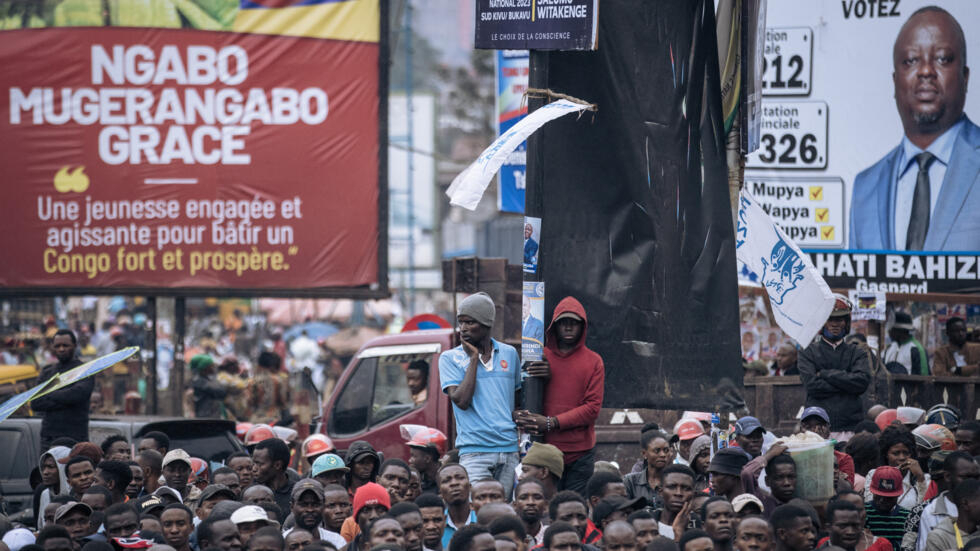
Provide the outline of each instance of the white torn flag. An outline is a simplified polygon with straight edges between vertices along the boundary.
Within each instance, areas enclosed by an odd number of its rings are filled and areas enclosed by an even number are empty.
[[[591,105],[576,103],[563,99],[539,108],[524,118],[495,140],[477,159],[455,178],[446,193],[450,198],[450,203],[474,211],[491,180],[511,153],[530,135],[546,123],[564,115],[590,109]]]
[[[736,257],[758,276],[760,285],[767,291],[775,320],[783,331],[803,346],[808,345],[823,326],[832,312],[835,300],[831,290],[809,259],[799,248],[776,224],[744,188],[740,194],[736,240]]]

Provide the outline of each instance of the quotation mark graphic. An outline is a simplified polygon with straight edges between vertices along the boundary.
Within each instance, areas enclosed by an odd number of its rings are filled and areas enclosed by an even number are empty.
[[[57,191],[62,193],[71,192],[83,192],[88,189],[90,182],[88,177],[84,172],[85,166],[80,166],[69,172],[70,166],[65,166],[58,170],[54,178],[54,186]]]

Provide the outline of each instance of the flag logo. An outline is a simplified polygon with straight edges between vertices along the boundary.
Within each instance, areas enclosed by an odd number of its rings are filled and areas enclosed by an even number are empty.
[[[781,305],[787,293],[795,289],[799,281],[803,279],[804,265],[796,251],[780,237],[773,247],[769,259],[759,258],[763,266],[762,285],[768,289],[770,297],[773,303]]]

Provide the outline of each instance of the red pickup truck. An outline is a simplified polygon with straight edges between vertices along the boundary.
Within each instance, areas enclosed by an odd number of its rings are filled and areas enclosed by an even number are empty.
[[[444,432],[451,440],[453,436],[453,417],[449,399],[440,388],[438,372],[438,360],[441,352],[455,347],[459,343],[453,329],[433,329],[381,336],[367,342],[355,355],[338,381],[334,391],[324,407],[321,427],[321,431],[328,435],[338,449],[344,453],[355,440],[366,440],[387,458],[397,457],[407,460],[410,455],[399,430],[399,424],[413,424],[434,427]],[[426,402],[415,405],[406,381],[405,369],[408,364],[421,359],[429,364]]]

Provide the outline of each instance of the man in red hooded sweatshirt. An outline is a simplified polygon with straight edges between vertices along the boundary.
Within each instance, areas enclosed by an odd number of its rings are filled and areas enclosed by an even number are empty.
[[[585,345],[587,324],[585,309],[579,301],[572,297],[565,297],[556,307],[546,334],[543,361],[530,364],[527,371],[530,376],[551,377],[545,392],[543,415],[522,411],[516,412],[517,422],[529,434],[544,435],[546,443],[554,445],[563,452],[565,466],[560,489],[572,490],[584,495],[587,482],[593,473],[595,437],[595,423],[602,405],[604,388],[604,366],[601,357]]]

